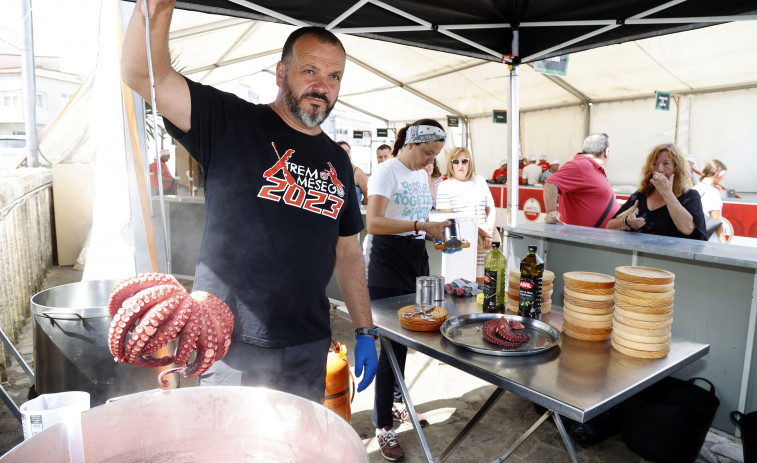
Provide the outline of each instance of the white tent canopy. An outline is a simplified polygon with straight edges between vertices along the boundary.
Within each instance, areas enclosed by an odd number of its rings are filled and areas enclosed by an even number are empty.
[[[612,157],[607,173],[614,184],[637,184],[641,158],[657,143],[676,140],[685,152],[696,155],[699,166],[716,157],[732,167],[725,182],[740,191],[757,191],[757,173],[742,162],[755,153],[757,118],[753,109],[757,102],[757,21],[745,21],[725,24],[584,51],[571,54],[566,77],[556,77],[538,73],[528,64],[520,66],[521,154],[545,154],[565,162],[580,150],[582,138],[589,132],[605,132],[611,135]],[[393,125],[426,117],[442,120],[448,115],[457,115],[470,123],[473,148],[481,174],[487,175],[506,154],[506,126],[492,123],[492,111],[508,108],[508,65],[479,59],[341,34],[349,58],[339,98],[339,102]],[[270,100],[275,91],[274,69],[285,40],[295,26],[176,10],[172,26],[170,48],[184,74],[193,79],[212,86],[243,78],[252,83],[263,102]],[[655,90],[670,92],[679,98],[669,112],[653,110]]]

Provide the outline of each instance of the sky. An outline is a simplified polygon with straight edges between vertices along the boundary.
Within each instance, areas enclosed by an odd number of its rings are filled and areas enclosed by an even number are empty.
[[[60,56],[61,71],[87,76],[94,68],[97,56],[97,42],[100,7],[100,0],[31,0],[32,10],[35,56]],[[21,14],[22,0],[0,0],[0,54],[21,54],[20,47],[22,43],[23,21]]]

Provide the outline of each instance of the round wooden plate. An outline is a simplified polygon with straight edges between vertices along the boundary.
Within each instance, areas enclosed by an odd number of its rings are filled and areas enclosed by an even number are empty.
[[[629,289],[621,285],[615,287],[615,294],[620,294],[627,297],[648,300],[660,300],[673,299],[675,294],[675,290],[671,290],[662,292],[651,292],[640,290]]]
[[[655,330],[666,329],[670,329],[673,320],[672,317],[670,319],[662,321],[657,320],[653,321],[645,321],[627,317],[622,314],[616,309],[613,321],[615,323],[619,322],[627,326],[638,328]]]
[[[566,307],[564,307],[564,315],[576,320],[595,322],[611,321],[613,317],[613,313],[601,314],[588,314],[583,312],[573,311]]]
[[[664,299],[658,299],[656,300],[630,297],[616,292],[615,299],[616,303],[621,302],[619,303],[632,306],[647,307],[668,307],[674,304],[674,298]]]
[[[654,352],[644,351],[628,348],[616,342],[616,340],[611,338],[611,344],[614,349],[623,354],[634,357],[641,358],[653,359],[662,358],[668,355],[669,350],[659,351]]]
[[[570,283],[566,282],[565,284],[565,288],[578,293],[589,295],[600,295],[598,296],[606,295],[611,295],[615,293],[615,288],[589,288],[577,287]]]
[[[554,279],[554,272],[545,269],[542,275],[542,279],[543,283],[548,283],[546,282],[552,283]],[[514,280],[520,281],[520,276],[521,276],[519,268],[511,268],[508,273],[509,279]]]
[[[593,288],[613,288],[615,284],[615,279],[611,276],[598,273],[578,271],[567,272],[562,275],[566,285],[576,288],[584,288],[588,289]]]
[[[615,341],[625,347],[637,350],[653,352],[662,351],[669,351],[670,341],[659,343],[650,343],[633,341],[626,338],[616,331],[614,331],[612,336]]]
[[[661,314],[670,313],[673,309],[673,303],[667,306],[661,307],[648,307],[630,304],[627,304],[622,301],[615,300],[615,305],[620,308],[627,311],[643,314]]]
[[[580,297],[574,297],[573,295],[566,292],[563,300],[575,305],[580,305],[587,308],[604,309],[614,306],[615,303],[614,300],[606,300],[600,301],[590,300],[584,299]]]
[[[602,321],[588,321],[572,318],[568,314],[564,314],[564,320],[568,322],[573,325],[578,326],[585,328],[594,328],[603,329],[612,328],[612,320]]]
[[[576,312],[580,312],[588,314],[600,315],[613,313],[614,309],[614,305],[606,308],[596,308],[586,307],[582,305],[578,304],[574,304],[568,301],[564,301],[564,308]]]
[[[428,320],[420,317],[422,315],[416,315],[411,318],[404,318],[402,314],[415,312],[416,310],[414,304],[400,308],[398,314],[401,326],[407,329],[415,331],[433,331],[438,330],[447,318],[447,314],[446,310],[440,307],[436,306],[433,310],[428,312],[428,315],[433,315],[435,320]],[[428,306],[423,306],[424,310]]]
[[[671,334],[669,331],[667,334],[658,336],[648,336],[633,334],[618,328],[618,326],[614,324],[613,330],[614,334],[628,340],[637,342],[641,343],[654,344],[665,343],[669,344],[671,338]]]
[[[614,300],[614,293],[607,294],[601,295],[579,292],[566,288],[564,290],[564,294],[572,298],[587,301],[605,302]]]
[[[620,279],[616,279],[615,289],[621,288],[638,291],[641,291],[653,293],[664,292],[670,291],[674,289],[674,283],[664,284],[659,284],[635,283]]]
[[[668,313],[652,314],[640,313],[626,310],[616,305],[614,313],[618,314],[624,317],[642,321],[666,321],[672,318],[673,314],[673,310],[671,308]]]
[[[670,333],[670,326],[664,327],[658,329],[634,327],[621,322],[617,317],[613,317],[613,329],[621,331],[629,335],[644,336],[653,338],[658,337],[665,336]]]
[[[664,270],[646,267],[632,266],[620,266],[615,269],[615,278],[634,283],[641,283],[657,285],[670,284],[674,282],[675,274]]]

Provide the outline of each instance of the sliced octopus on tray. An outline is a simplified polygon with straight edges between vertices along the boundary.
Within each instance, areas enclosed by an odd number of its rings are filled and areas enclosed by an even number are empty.
[[[505,348],[516,348],[529,341],[531,336],[521,333],[515,333],[514,330],[520,330],[524,328],[520,322],[513,320],[509,320],[504,317],[498,317],[485,322],[482,332],[484,339],[489,342]]]
[[[187,292],[173,276],[157,273],[139,274],[123,281],[111,293],[108,303],[109,314],[113,318],[109,331],[108,346],[116,361],[142,367],[160,367],[175,363],[178,367],[162,371],[158,378],[162,386],[169,386],[164,376],[171,373],[178,373],[188,378],[196,376],[206,371],[214,361],[221,359],[227,352],[230,345],[234,322],[232,312],[225,303],[212,294],[202,291]],[[175,354],[156,358],[151,355],[159,350],[176,338],[180,339]],[[196,357],[189,363],[191,354],[196,351]]]

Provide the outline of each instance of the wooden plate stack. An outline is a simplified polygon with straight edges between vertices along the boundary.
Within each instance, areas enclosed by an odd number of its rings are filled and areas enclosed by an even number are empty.
[[[613,327],[612,321],[614,306],[614,294],[615,280],[612,276],[589,272],[578,271],[563,273],[564,285],[564,319],[562,331],[569,336],[578,339],[589,341],[603,341],[611,338]]]
[[[613,320],[612,346],[620,352],[630,356],[645,358],[663,358],[669,353],[674,300],[674,274],[664,270],[645,267],[624,266],[615,268],[616,283],[615,294],[615,310]]]
[[[510,268],[508,275],[507,302],[507,311],[519,313],[519,296],[520,270],[516,268]],[[548,270],[544,270],[542,278],[542,306],[541,310],[543,314],[549,313],[551,309],[551,297],[553,290],[554,273]]]
[[[398,314],[401,326],[407,329],[415,331],[437,331],[447,319],[447,314],[446,310],[438,306],[435,307],[427,312],[428,315],[433,315],[434,319],[430,320],[421,317],[421,315],[416,315],[410,318],[403,317],[403,314],[416,312],[414,304],[400,308]],[[428,306],[424,304],[423,308],[426,309]]]

